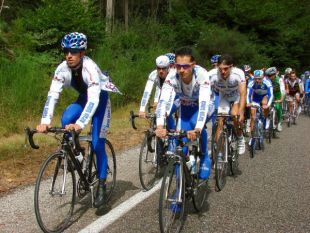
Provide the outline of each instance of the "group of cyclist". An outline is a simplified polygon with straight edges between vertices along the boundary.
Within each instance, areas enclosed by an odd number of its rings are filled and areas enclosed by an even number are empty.
[[[242,129],[244,122],[246,110],[253,101],[263,105],[265,117],[272,102],[276,102],[278,121],[277,129],[281,132],[281,110],[284,93],[293,98],[300,104],[300,97],[304,92],[309,93],[310,85],[309,72],[305,73],[304,77],[305,88],[301,87],[301,81],[297,79],[295,70],[287,68],[285,77],[278,77],[279,73],[275,67],[271,67],[265,70],[255,70],[253,74],[249,65],[245,65],[243,70],[234,66],[233,58],[229,55],[216,55],[211,58],[213,68],[209,72],[204,68],[196,64],[196,60],[191,49],[186,46],[177,50],[175,54],[169,53],[156,58],[156,69],[151,72],[147,81],[141,102],[139,116],[145,118],[145,110],[150,98],[155,83],[156,89],[154,103],[157,119],[156,135],[163,139],[167,134],[167,130],[182,130],[187,131],[187,140],[195,140],[197,136],[201,138],[201,149],[202,155],[199,175],[201,179],[208,179],[211,172],[211,160],[208,151],[208,139],[206,124],[210,119],[214,123],[218,113],[231,113],[238,138],[238,153],[242,155],[245,151],[245,142]],[[50,128],[55,106],[64,87],[73,87],[79,94],[77,100],[66,108],[61,119],[62,127],[68,130],[80,131],[91,121],[92,145],[97,157],[99,184],[93,206],[98,207],[105,203],[106,182],[108,162],[105,147],[106,134],[110,124],[111,111],[108,92],[119,92],[106,73],[102,71],[94,61],[86,55],[87,43],[87,38],[83,33],[73,32],[64,36],[61,43],[65,59],[57,68],[54,75],[43,111],[41,122],[37,127],[37,131],[43,133]],[[218,138],[223,123],[219,118],[216,134]],[[256,113],[250,109],[251,118],[250,129],[253,125],[253,117]],[[178,119],[176,120],[172,114],[178,110]],[[268,122],[267,117],[264,127],[268,128]]]
[[[277,68],[273,67],[258,69],[253,72],[250,65],[245,65],[241,68],[234,66],[233,58],[229,54],[211,56],[212,69],[208,71],[197,64],[190,48],[185,47],[177,50],[175,54],[170,53],[159,56],[156,60],[156,69],[150,75],[145,88],[141,102],[139,116],[145,118],[145,107],[148,103],[151,93],[153,84],[156,83],[156,91],[154,103],[157,116],[157,126],[156,135],[161,138],[167,137],[167,130],[182,130],[187,131],[188,140],[193,140],[200,134],[202,145],[202,152],[201,169],[199,175],[201,179],[206,179],[210,176],[211,164],[210,159],[214,161],[208,153],[208,138],[205,124],[212,119],[212,126],[218,116],[215,138],[217,142],[223,126],[223,118],[218,117],[222,114],[230,114],[238,137],[238,155],[245,153],[244,124],[249,137],[249,146],[251,142],[256,112],[255,104],[261,106],[264,118],[263,126],[266,132],[270,129],[269,112],[273,104],[276,114],[276,120],[277,124],[273,126],[278,132],[282,132],[282,116],[284,103],[287,103],[288,111],[292,113],[292,104],[295,100],[300,112],[301,106],[301,98],[304,94],[309,95],[310,83],[308,70],[303,76],[303,80],[298,79],[295,70],[287,68],[281,77]],[[173,118],[173,113],[179,108],[178,120]],[[165,128],[165,117],[167,117],[167,123]]]

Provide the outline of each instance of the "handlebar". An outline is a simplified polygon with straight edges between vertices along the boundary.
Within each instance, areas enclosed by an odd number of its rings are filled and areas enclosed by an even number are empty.
[[[139,115],[134,113],[134,112],[132,109],[130,112],[130,123],[131,121],[132,128],[136,130],[137,128],[135,124],[135,118],[138,117],[139,117]],[[147,120],[148,119],[153,118],[155,117],[155,113],[148,112],[146,115]]]
[[[79,148],[81,148],[80,145],[78,138],[78,133],[75,131],[68,130],[61,128],[53,127],[47,129],[47,133],[61,134],[62,133],[70,133],[70,135],[71,135],[74,148],[74,149]],[[28,126],[25,130],[26,138],[28,139],[30,146],[34,149],[39,149],[40,147],[34,142],[33,137],[34,134],[39,133],[36,129],[30,129]]]

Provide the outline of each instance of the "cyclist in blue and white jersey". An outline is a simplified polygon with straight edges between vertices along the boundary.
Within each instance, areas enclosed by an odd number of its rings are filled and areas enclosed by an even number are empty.
[[[231,56],[227,54],[220,56],[218,69],[212,70],[208,73],[210,78],[211,84],[215,91],[219,92],[219,100],[218,113],[230,113],[233,117],[234,126],[236,130],[238,138],[238,153],[242,155],[245,151],[245,141],[243,135],[242,129],[244,118],[244,114],[246,98],[246,82],[244,72],[240,69],[233,66],[233,60]],[[216,140],[218,141],[221,132],[223,127],[223,118],[219,117],[217,130],[216,133]]]
[[[143,96],[140,104],[139,117],[145,118],[146,114],[145,109],[149,101],[154,85],[155,83],[156,88],[153,107],[156,109],[161,92],[162,87],[166,78],[168,74],[173,68],[174,63],[173,54],[169,54],[169,58],[167,55],[162,55],[156,58],[156,70],[153,70],[150,74],[144,90]],[[167,122],[169,130],[170,129],[174,129],[175,127],[175,122],[171,113],[168,118],[168,122]],[[176,105],[174,105],[174,99],[172,99],[169,106],[167,106],[167,111],[171,112],[172,114],[176,109]],[[170,109],[173,108],[172,110]]]
[[[94,205],[96,208],[105,203],[107,168],[108,162],[105,147],[105,139],[110,123],[111,112],[109,96],[107,91],[118,92],[118,89],[110,82],[109,77],[103,74],[95,62],[85,54],[87,46],[87,38],[83,33],[73,32],[64,36],[61,43],[62,48],[64,53],[65,59],[56,69],[50,88],[44,108],[40,125],[36,126],[39,132],[45,132],[51,127],[51,123],[55,106],[64,87],[73,87],[79,94],[77,100],[66,108],[61,119],[62,127],[68,130],[74,130],[78,132],[82,130],[92,119],[92,145],[97,157],[97,163],[99,183]]]
[[[176,70],[168,74],[162,89],[162,93],[160,99],[157,111],[157,124],[156,135],[162,138],[166,136],[167,132],[164,126],[166,110],[167,105],[169,105],[169,100],[175,95],[179,96],[180,100],[180,112],[178,121],[177,130],[183,130],[187,131],[187,138],[194,141],[200,133],[201,137],[202,146],[201,147],[202,154],[199,175],[201,179],[208,179],[211,171],[211,162],[208,155],[207,142],[207,132],[204,127],[207,116],[211,90],[208,75],[206,70],[200,66],[196,65],[192,50],[186,47],[183,47],[176,51],[176,65],[175,63]],[[187,150],[183,152],[187,155]]]
[[[265,129],[269,129],[270,120],[268,119],[268,115],[273,99],[273,89],[272,84],[270,80],[264,77],[264,71],[262,70],[255,70],[254,73],[254,80],[249,83],[247,89],[247,107],[251,107],[252,102],[262,105],[263,110],[265,119]],[[256,110],[255,108],[251,108],[251,123],[250,121],[251,134],[253,131],[255,118],[256,114]],[[251,139],[249,143],[250,145],[251,141]]]

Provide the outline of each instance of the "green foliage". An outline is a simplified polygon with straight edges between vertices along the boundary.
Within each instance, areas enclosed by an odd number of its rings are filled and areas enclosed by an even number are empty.
[[[97,9],[94,5],[90,4],[86,5],[82,4],[77,4],[77,1],[73,0],[60,0],[56,2],[52,0],[44,0],[40,6],[34,10],[26,10],[23,17],[18,19],[14,22],[13,33],[16,35],[15,42],[22,46],[31,50],[34,49],[37,51],[50,51],[54,49],[59,49],[60,45],[60,41],[65,34],[74,31],[82,32],[86,34],[91,42],[89,47],[94,47],[93,45],[97,43],[103,36],[103,27],[98,14]]]

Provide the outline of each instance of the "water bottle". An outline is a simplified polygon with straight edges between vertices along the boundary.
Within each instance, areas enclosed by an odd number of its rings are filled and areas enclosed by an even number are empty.
[[[80,163],[82,162],[84,157],[83,156],[82,152],[79,152],[79,154],[80,155],[76,156],[76,158]]]
[[[194,155],[190,155],[189,158],[189,160],[191,164],[191,174],[196,174],[197,171],[196,164],[195,156]]]

